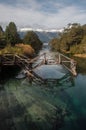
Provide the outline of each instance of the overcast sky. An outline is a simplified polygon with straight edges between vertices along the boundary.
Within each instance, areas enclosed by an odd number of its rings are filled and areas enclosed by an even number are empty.
[[[75,22],[82,24],[86,24],[86,0],[0,0],[0,25],[6,25],[11,21],[15,22],[16,25],[20,27],[30,27],[28,26],[36,27],[38,26],[46,28],[60,28],[64,27],[69,23],[77,23]]]

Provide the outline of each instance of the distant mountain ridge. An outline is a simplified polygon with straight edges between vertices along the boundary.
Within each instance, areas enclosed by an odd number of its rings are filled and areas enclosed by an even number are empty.
[[[48,42],[52,39],[58,37],[58,33],[63,31],[63,29],[46,29],[36,28],[38,29],[30,28],[21,28],[19,31],[20,37],[23,38],[25,34],[29,31],[33,31],[37,33],[36,34],[40,37],[38,38],[43,42]]]
[[[20,33],[21,32],[33,31],[40,32],[62,32],[64,30],[62,29],[47,29],[35,28],[25,28],[27,27],[19,29]]]

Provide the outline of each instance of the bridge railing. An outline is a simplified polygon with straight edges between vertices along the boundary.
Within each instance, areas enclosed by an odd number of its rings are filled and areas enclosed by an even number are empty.
[[[77,75],[76,68],[76,61],[75,60],[68,57],[58,52],[58,63],[61,64],[74,75]]]
[[[0,55],[0,65],[13,65],[15,60],[15,56],[12,54],[8,53],[6,54]]]
[[[43,53],[43,54],[34,59],[32,59],[32,61],[37,60],[38,57],[38,60],[41,56],[45,59],[41,62],[44,64],[50,64],[51,61],[51,64],[61,64],[69,71],[74,75],[76,76],[77,75],[76,68],[76,61],[75,60],[68,57],[58,52],[56,56],[56,59],[52,58],[54,59],[51,58],[50,60],[47,56],[47,53]]]
[[[27,66],[29,69],[30,64],[32,64],[39,59],[41,58],[39,57],[43,57],[42,62],[41,60],[41,64],[48,64],[48,60],[51,60],[47,58],[46,53],[44,53],[32,59],[26,57],[18,56],[20,55],[9,54],[5,54],[2,56],[0,56],[0,65],[16,65],[14,64],[19,65],[22,67],[23,66]],[[55,62],[52,62],[52,64],[61,64],[74,75],[77,75],[76,70],[76,62],[72,59],[58,52],[56,58]]]

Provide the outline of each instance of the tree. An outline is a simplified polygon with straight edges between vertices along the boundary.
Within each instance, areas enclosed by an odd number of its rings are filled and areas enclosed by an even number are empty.
[[[42,47],[42,43],[36,33],[32,31],[29,31],[29,33],[28,31],[24,37],[23,41],[25,42],[23,43],[30,44],[35,51],[37,53]]]
[[[0,38],[2,36],[4,31],[3,30],[1,26],[0,27]]]
[[[85,23],[82,27],[85,37],[86,35],[86,25]]]
[[[56,38],[55,38],[51,40],[49,44],[50,44],[52,50],[59,51],[60,49],[60,39]]]
[[[10,22],[8,26],[6,28],[5,33],[7,44],[11,44],[13,46],[16,44],[20,42],[20,38],[18,33],[17,32],[17,28],[14,22]]]
[[[0,25],[0,48],[4,48],[6,44],[6,42],[4,32],[2,27]]]
[[[64,28],[64,30],[59,36],[56,41],[56,39],[54,39],[50,42],[52,42],[51,47],[53,48],[51,49],[58,50],[58,45],[57,47],[59,41],[60,45],[59,43],[60,47],[59,45],[60,48],[60,51],[65,51],[63,52],[67,51],[71,51],[69,52],[73,53],[71,52],[76,53],[86,53],[86,42],[85,44],[86,38],[86,25],[81,26],[80,24],[76,23],[72,24],[68,24],[68,27],[66,28]]]

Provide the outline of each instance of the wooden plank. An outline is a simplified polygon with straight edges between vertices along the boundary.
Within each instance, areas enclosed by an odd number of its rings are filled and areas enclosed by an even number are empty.
[[[66,56],[61,53],[57,52],[58,54],[59,55],[60,55],[65,58],[69,60],[70,60],[72,59]]]
[[[71,61],[62,61],[62,63],[67,63],[67,62],[71,63]]]
[[[41,55],[36,57],[29,61],[31,62],[28,63],[32,63],[37,60],[42,56],[46,53],[41,54]]]
[[[67,66],[63,64],[64,67],[70,72],[74,75],[75,75],[76,77],[77,73],[75,69],[71,69],[67,67]]]
[[[40,67],[44,62],[44,61],[45,60],[47,60],[47,64],[49,65],[50,63],[50,65],[55,64],[53,65],[58,64],[53,58],[53,62],[52,63],[52,59],[47,59],[46,55],[46,53],[44,53],[32,59],[25,57],[27,56],[22,56],[6,53],[8,54],[0,55],[0,64],[7,65],[11,65],[18,64],[19,66],[19,63],[21,67],[22,66],[26,67],[27,71],[29,69],[29,65],[32,63],[33,63],[39,59],[40,59],[41,56],[44,56],[44,59],[44,60],[43,60],[42,61],[42,62],[36,65],[36,68]],[[70,67],[73,63],[73,59],[70,58],[58,52],[59,60],[59,64],[61,62],[67,69],[68,70],[72,73],[75,73],[74,69],[71,69]],[[70,63],[69,66],[68,68],[67,64],[65,65],[64,63]],[[65,60],[61,59],[64,58],[65,58]]]
[[[31,59],[26,60],[28,59],[24,59],[17,55],[15,55],[15,58],[17,58],[21,61],[24,61],[29,64],[30,61],[27,61]]]

